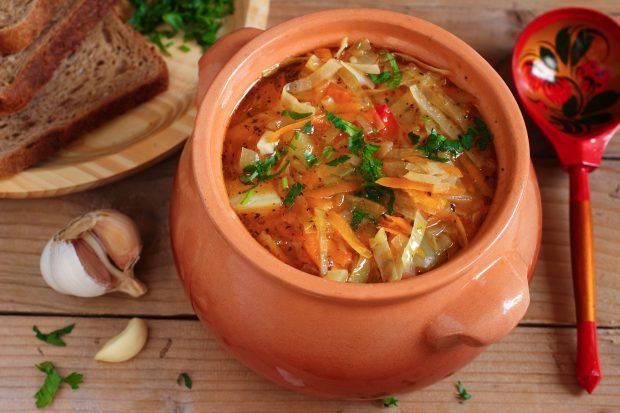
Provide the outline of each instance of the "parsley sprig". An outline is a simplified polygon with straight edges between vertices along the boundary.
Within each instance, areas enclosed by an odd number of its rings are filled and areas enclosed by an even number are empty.
[[[289,165],[289,161],[286,161],[284,165],[280,169],[273,173],[272,171],[281,158],[282,153],[277,151],[264,160],[260,160],[253,164],[247,165],[243,168],[244,175],[239,178],[241,182],[247,185],[253,185],[259,182],[267,181],[277,177],[285,171]]]
[[[46,374],[46,377],[44,383],[34,396],[36,400],[36,408],[44,408],[52,403],[63,382],[69,384],[72,389],[78,389],[79,385],[83,383],[83,375],[74,372],[63,378],[56,369],[53,363],[49,361],[36,365],[37,369]]]
[[[485,150],[493,139],[493,136],[485,122],[479,118],[474,118],[474,122],[477,127],[470,126],[467,131],[463,134],[459,136],[460,141],[463,147],[467,150],[471,150],[475,142],[480,150]]]
[[[432,129],[424,144],[418,147],[418,150],[422,152],[429,159],[441,162],[448,162],[449,158],[437,156],[440,153],[447,153],[456,156],[463,152],[463,147],[460,141],[447,139],[445,136],[439,133],[434,129]]]
[[[456,386],[459,398],[464,401],[468,400],[472,398],[472,395],[467,392],[467,391],[462,384],[461,381],[457,381]]]
[[[283,110],[281,113],[282,116],[287,116],[293,119],[294,120],[299,120],[307,117],[312,115],[312,112],[304,113],[295,112],[293,111]]]
[[[65,327],[51,332],[47,334],[42,333],[35,324],[32,328],[36,335],[36,338],[49,344],[57,346],[66,346],[66,344],[61,338],[61,336],[69,334],[75,326],[75,324],[71,324]]]
[[[392,396],[388,397],[387,397],[382,400],[384,408],[385,407],[398,407],[398,399]]]
[[[352,229],[357,230],[365,218],[366,219],[375,224],[377,223],[377,219],[373,215],[366,212],[358,208],[354,208],[352,212],[351,222],[350,225]]]
[[[217,32],[221,26],[223,18],[233,13],[234,9],[233,0],[204,0],[200,1],[192,0],[129,0],[135,9],[134,14],[129,18],[128,23],[141,33],[149,36],[150,40],[154,43],[165,53],[172,42],[164,44],[164,39],[170,39],[181,31],[185,41],[194,40],[205,49],[215,42]],[[165,22],[166,26],[162,26]]]
[[[305,188],[303,184],[298,183],[294,183],[285,197],[283,201],[283,204],[289,206],[287,207],[292,208],[297,197],[301,194],[304,189]]]
[[[183,383],[187,389],[192,389],[193,383],[188,373],[184,372],[183,372],[181,373],[180,373],[177,379],[177,384],[181,385]]]
[[[389,52],[385,51],[380,54],[387,59],[390,66],[390,71],[386,71],[379,74],[368,74],[368,77],[376,84],[380,84],[388,82],[386,86],[390,89],[396,89],[400,85],[402,78],[402,74],[393,54]]]

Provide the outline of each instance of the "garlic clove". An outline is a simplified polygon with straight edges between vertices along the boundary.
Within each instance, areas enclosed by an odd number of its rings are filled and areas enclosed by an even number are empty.
[[[132,318],[128,323],[125,329],[117,335],[106,342],[93,359],[97,361],[109,362],[113,363],[126,361],[136,356],[143,349],[148,337],[148,327],[145,321],[139,318]]]
[[[58,292],[65,294],[81,297],[95,297],[105,294],[107,288],[102,284],[98,283],[84,272],[84,268],[78,256],[74,247],[69,243],[54,244],[51,239],[45,247],[42,255],[40,268],[44,279],[48,285]],[[63,276],[56,276],[61,273]]]
[[[135,223],[125,215],[113,210],[100,210],[95,223],[92,229],[115,265],[123,272],[133,267],[139,258],[142,247],[141,241],[138,229]]]
[[[92,297],[115,291],[124,292],[136,298],[146,293],[147,287],[134,276],[133,268],[139,258],[142,245],[137,227],[130,218],[117,211],[109,210],[98,210],[86,214],[71,221],[67,227],[55,234],[46,246],[42,254],[40,264],[43,278],[52,288],[61,293],[83,297]]]

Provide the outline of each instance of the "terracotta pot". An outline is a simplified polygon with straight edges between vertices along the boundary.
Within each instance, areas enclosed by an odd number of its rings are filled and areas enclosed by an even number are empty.
[[[524,315],[529,303],[528,283],[538,254],[541,231],[541,203],[535,175],[530,160],[526,129],[517,104],[503,81],[481,56],[449,32],[417,18],[380,10],[359,9],[326,11],[293,19],[264,32],[245,28],[218,41],[200,62],[199,108],[194,132],[182,155],[172,195],[171,234],[177,269],[198,317],[235,357],[258,373],[290,389],[317,395],[351,398],[374,398],[427,386],[453,373],[477,356],[485,347],[507,335]],[[221,148],[229,119],[240,99],[265,70],[286,59],[325,45],[337,46],[344,36],[354,39],[368,37],[374,45],[416,56],[435,66],[453,70],[452,81],[479,98],[479,107],[495,136],[499,170],[497,191],[488,217],[474,241],[450,261],[425,275],[391,284],[356,285],[331,282],[299,271],[277,260],[251,237],[229,205],[222,173]]]

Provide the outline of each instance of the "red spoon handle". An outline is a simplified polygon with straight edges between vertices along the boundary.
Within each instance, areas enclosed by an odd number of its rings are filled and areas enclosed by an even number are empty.
[[[595,316],[594,267],[594,257],[592,219],[588,175],[589,169],[584,166],[578,166],[570,169],[570,222],[572,271],[576,309],[578,336],[577,355],[576,378],[581,386],[591,393],[600,381],[602,377],[598,353]]]

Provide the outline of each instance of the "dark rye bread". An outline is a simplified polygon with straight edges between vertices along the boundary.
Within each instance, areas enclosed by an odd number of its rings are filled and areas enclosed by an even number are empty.
[[[85,132],[153,97],[168,87],[168,71],[165,63],[157,51],[130,27],[125,24],[111,11],[104,19],[95,26],[76,51],[63,61],[51,80],[39,92],[28,107],[23,111],[0,118],[0,176],[11,175],[49,156]]]
[[[49,24],[33,42],[25,49],[14,54],[0,55],[0,115],[12,113],[23,109],[32,99],[36,93],[51,77],[63,58],[73,51],[95,24],[112,8],[109,0],[65,0],[57,9]]]
[[[0,3],[0,53],[4,54],[15,53],[29,46],[38,36],[55,14],[57,6],[61,4],[64,0],[2,0]]]

